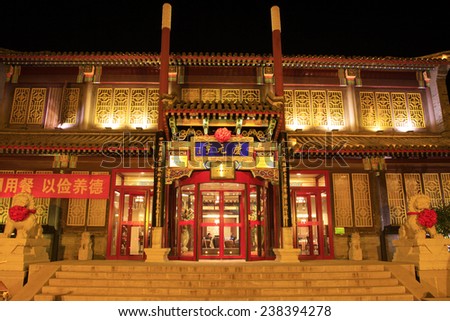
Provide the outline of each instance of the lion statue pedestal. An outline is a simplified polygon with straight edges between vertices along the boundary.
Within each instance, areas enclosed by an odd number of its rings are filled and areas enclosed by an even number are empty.
[[[407,219],[403,225],[399,228],[399,239],[392,241],[395,248],[393,262],[411,263],[415,265],[416,270],[423,284],[429,284],[428,290],[436,296],[449,296],[450,290],[446,288],[447,280],[450,270],[450,254],[447,246],[450,242],[450,240],[437,233],[434,225],[437,219],[436,212],[430,209],[430,198],[422,194],[412,196],[409,203]],[[445,289],[441,288],[444,284]],[[427,238],[427,232],[430,238]]]
[[[30,264],[38,263],[49,262],[49,256],[47,250],[50,245],[50,240],[43,238],[42,232],[42,228],[38,222],[35,214],[34,199],[29,193],[18,193],[13,197],[11,206],[5,226],[4,233],[0,235],[0,273],[2,281],[7,285],[12,295],[23,286],[24,281]],[[16,238],[11,238],[12,233],[16,230]]]

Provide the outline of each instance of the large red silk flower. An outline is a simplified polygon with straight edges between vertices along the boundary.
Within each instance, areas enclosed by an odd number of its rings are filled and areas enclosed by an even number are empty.
[[[228,141],[231,137],[231,131],[224,127],[222,128],[217,129],[214,135],[218,142],[223,143]]]
[[[22,221],[28,218],[29,215],[36,212],[33,208],[33,210],[29,210],[28,208],[22,206],[16,205],[9,209],[9,216],[13,221],[18,222]]]
[[[418,216],[417,221],[418,219],[418,223],[424,227],[429,228],[433,227],[437,222],[437,214],[434,210],[430,209],[425,209],[419,213]]]

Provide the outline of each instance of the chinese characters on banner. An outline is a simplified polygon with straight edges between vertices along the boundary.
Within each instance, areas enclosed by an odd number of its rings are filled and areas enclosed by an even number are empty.
[[[109,195],[109,191],[110,175],[58,174],[0,174],[0,197],[3,198],[11,197],[18,193],[23,192],[29,193],[37,198],[78,198],[101,199],[107,199]]]

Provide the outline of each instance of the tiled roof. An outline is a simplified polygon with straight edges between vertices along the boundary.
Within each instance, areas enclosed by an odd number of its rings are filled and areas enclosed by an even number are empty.
[[[175,100],[174,102],[166,105],[165,110],[166,114],[222,114],[245,115],[257,115],[270,114],[275,115],[281,113],[281,110],[275,106],[267,102],[220,102],[198,101],[191,102],[189,101],[181,101]]]
[[[0,154],[29,154],[42,155],[47,154],[70,153],[81,155],[107,155],[120,153],[130,155],[148,154],[152,152],[152,143],[155,139],[155,134],[148,132],[107,132],[103,133],[95,132],[72,132],[61,130],[62,131],[48,133],[40,131],[32,132],[16,131],[4,132],[0,132]]]
[[[308,156],[319,157],[338,154],[346,157],[385,156],[396,158],[413,157],[450,157],[450,138],[439,135],[428,135],[424,136],[415,134],[393,135],[389,136],[381,134],[379,135],[349,135],[328,133],[330,134],[298,134],[290,135],[290,143],[294,144],[293,139],[295,139],[295,144],[291,149],[291,157],[303,157]]]
[[[160,66],[159,53],[99,52],[51,52],[47,51],[33,52],[20,52],[0,48],[0,62],[5,64],[18,65],[42,65],[65,66],[93,65],[134,67],[145,66]],[[420,70],[432,68],[441,64],[449,64],[448,59],[429,57],[405,58],[395,57],[336,56],[318,55],[300,55],[283,57],[283,66],[291,68],[350,68],[373,69],[412,70]],[[172,53],[170,57],[170,64],[184,66],[273,66],[273,60],[272,55],[261,55],[245,53]]]

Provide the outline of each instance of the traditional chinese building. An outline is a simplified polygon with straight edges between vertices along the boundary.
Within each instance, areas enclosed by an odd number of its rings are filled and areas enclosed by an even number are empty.
[[[165,7],[163,14],[161,53],[92,53],[20,52],[0,48],[0,225],[5,223],[12,196],[25,190],[36,198],[37,213],[45,235],[52,240],[49,252],[53,260],[76,259],[82,232],[90,231],[94,238],[94,259],[181,260],[220,259],[270,260],[282,257],[291,260],[348,258],[349,235],[359,231],[364,259],[392,260],[391,240],[404,220],[409,197],[419,192],[429,195],[434,205],[450,201],[450,149],[449,61],[445,52],[417,58],[317,56],[283,56],[280,38],[281,30],[276,6],[272,10],[273,54],[267,55],[200,53],[170,53],[170,8]]]

